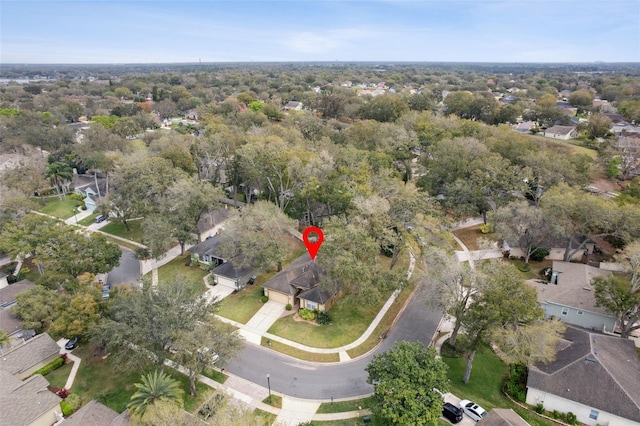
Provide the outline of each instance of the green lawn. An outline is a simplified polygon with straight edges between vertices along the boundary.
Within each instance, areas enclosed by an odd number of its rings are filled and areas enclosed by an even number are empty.
[[[72,199],[68,196],[61,201],[56,197],[48,198],[46,201],[46,205],[42,207],[38,210],[44,213],[50,215],[63,219],[68,219],[74,215],[74,208],[76,208],[80,211],[78,206],[84,204],[80,201]]]
[[[339,347],[351,343],[361,336],[380,310],[389,295],[378,303],[374,305],[357,303],[357,299],[353,297],[346,297],[338,301],[330,310],[331,323],[327,325],[316,325],[301,321],[295,321],[293,315],[281,318],[275,322],[268,332],[275,335],[306,345],[314,347],[330,348]]]
[[[143,243],[143,238],[144,238],[142,226],[142,220],[136,220],[128,222],[130,230],[128,231],[122,221],[118,219],[113,219],[112,221],[100,229],[101,231],[127,239],[141,243]]]
[[[256,425],[271,425],[275,423],[277,416],[274,414],[264,411],[257,409],[253,411],[253,413],[257,421]]]
[[[260,299],[263,294],[262,284],[275,274],[271,273],[268,274],[259,274],[254,285],[249,285],[237,293],[229,295],[220,302],[219,309],[217,314],[223,317],[245,324],[249,321],[252,317],[263,305]]]
[[[61,389],[65,387],[67,380],[69,376],[74,363],[69,361],[58,369],[54,370],[45,376],[45,377],[49,382],[51,386]]]
[[[268,405],[270,405],[277,408],[282,408],[282,397],[278,395],[271,394],[271,395],[266,397],[262,402]]]
[[[469,383],[465,385],[462,380],[466,366],[466,361],[465,357],[453,358],[443,355],[442,360],[449,366],[448,375],[451,386],[450,392],[462,399],[468,399],[477,403],[488,411],[492,408],[511,408],[533,426],[549,426],[555,424],[544,420],[536,415],[521,408],[509,400],[502,392],[501,388],[508,371],[508,366],[501,361],[489,348],[483,348],[477,352],[474,361]]]
[[[261,342],[262,346],[290,356],[302,360],[313,362],[322,362],[326,363],[333,362],[339,362],[340,358],[338,353],[320,353],[310,352],[298,349],[291,346],[267,339],[266,337],[262,337]]]
[[[165,282],[173,280],[176,276],[180,276],[189,281],[198,283],[203,286],[203,292],[204,290],[204,278],[208,273],[208,271],[202,270],[199,265],[190,266],[186,266],[186,262],[190,259],[190,255],[188,253],[183,256],[179,256],[174,259],[165,265],[161,266],[158,270],[158,274],[159,282]]]
[[[91,355],[89,347],[82,346],[74,351],[74,355],[83,359],[70,392],[80,395],[84,405],[91,400],[96,399],[120,413],[125,410],[131,396],[135,391],[134,383],[138,383],[142,372],[128,370],[114,363],[111,357],[104,358]]]
[[[377,404],[377,400],[373,397],[368,397],[368,398],[343,401],[326,402],[321,404],[317,411],[318,414],[333,413],[340,413],[344,412],[357,411],[360,407],[363,409],[371,409]]]
[[[94,219],[100,214],[98,213],[92,213],[92,214],[79,221],[79,224],[85,226],[89,226],[94,223]]]

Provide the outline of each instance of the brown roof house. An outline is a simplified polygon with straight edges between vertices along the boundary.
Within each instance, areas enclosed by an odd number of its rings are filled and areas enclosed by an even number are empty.
[[[594,333],[579,328],[567,327],[564,337],[558,344],[556,360],[548,364],[537,364],[529,368],[526,403],[533,405],[542,404],[547,411],[571,412],[576,415],[578,421],[588,425],[614,425],[619,426],[640,425],[640,362],[634,343],[630,340],[612,336]]]
[[[299,305],[300,309],[308,309],[322,311],[328,311],[335,301],[337,293],[332,294],[320,288],[319,285],[320,278],[325,272],[312,260],[307,252],[296,259],[289,265],[265,283],[263,285],[265,294],[271,300],[277,301],[284,304]]]
[[[50,426],[62,419],[60,404],[61,398],[47,389],[49,382],[41,375],[35,375],[23,381],[6,370],[0,369],[0,426]]]
[[[578,133],[575,126],[564,126],[556,125],[549,128],[544,131],[544,136],[551,138],[557,139],[566,140],[574,139],[578,137]]]
[[[528,283],[536,288],[538,295],[538,299],[545,313],[545,317],[558,319],[566,323],[594,330],[613,332],[616,325],[616,319],[604,308],[595,306],[596,302],[592,285],[593,277],[611,275],[610,271],[583,264],[560,261],[554,261],[552,265],[551,281],[547,283],[529,280]]]
[[[521,418],[516,412],[511,409],[506,409],[494,408],[489,411],[487,415],[481,419],[478,423],[479,425],[496,426],[530,426],[528,422]]]

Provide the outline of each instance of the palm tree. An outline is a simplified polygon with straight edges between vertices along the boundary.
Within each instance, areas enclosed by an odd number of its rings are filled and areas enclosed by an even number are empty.
[[[9,347],[11,346],[10,343],[10,339],[9,334],[2,330],[0,330],[0,348],[1,348],[6,345]]]
[[[70,181],[73,176],[73,172],[71,168],[68,164],[60,162],[53,162],[48,165],[45,177],[49,179],[52,185],[54,185],[58,194],[60,200],[62,200],[60,189],[62,188],[62,184],[66,181]]]
[[[164,399],[181,406],[183,402],[182,397],[184,391],[180,388],[180,384],[162,371],[157,370],[144,376],[141,376],[142,383],[133,384],[138,390],[133,394],[127,407],[133,415],[141,416],[145,414],[146,409],[160,399]]]

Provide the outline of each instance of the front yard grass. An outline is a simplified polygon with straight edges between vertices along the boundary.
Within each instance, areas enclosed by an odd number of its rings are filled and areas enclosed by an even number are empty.
[[[475,357],[469,383],[465,385],[462,380],[466,366],[466,359],[462,357],[455,358],[443,355],[442,359],[450,367],[447,374],[451,385],[450,392],[462,399],[468,399],[474,401],[488,411],[494,407],[503,408],[511,408],[533,426],[550,426],[555,424],[545,420],[515,404],[502,393],[502,385],[508,371],[508,366],[499,359],[487,346],[477,351]]]
[[[220,302],[217,314],[221,316],[238,322],[244,324],[248,322],[263,305],[260,299],[263,294],[262,284],[275,275],[275,271],[271,273],[259,274],[254,285],[248,285],[237,293],[229,295]]]
[[[483,225],[478,225],[474,226],[455,230],[454,229],[453,234],[461,240],[470,251],[480,250],[479,239],[484,238],[491,241],[497,241],[496,234],[493,233],[483,234],[480,229]],[[462,249],[457,243],[454,249],[458,250]]]
[[[95,212],[90,215],[84,218],[78,222],[80,225],[85,226],[89,226],[94,223],[94,220],[99,214]]]
[[[76,211],[80,212],[79,203],[81,206],[82,202],[80,201],[71,199],[68,195],[67,197],[60,200],[56,197],[47,198],[46,205],[41,207],[39,210],[43,213],[63,219],[71,218],[74,214],[74,209],[79,209]]]
[[[276,321],[267,332],[308,346],[324,348],[335,348],[351,343],[361,336],[370,324],[386,301],[389,295],[374,305],[358,303],[355,297],[346,297],[339,300],[329,312],[331,319],[331,323],[327,325],[316,325],[301,321],[294,321],[293,315],[284,317]]]
[[[360,409],[371,409],[378,404],[377,400],[373,397],[367,397],[367,398],[342,401],[326,402],[321,404],[317,411],[318,414],[333,413],[340,413],[353,411],[357,411]]]
[[[74,355],[79,356],[82,360],[73,385],[70,391],[79,395],[84,405],[94,398],[120,413],[125,410],[131,396],[136,390],[133,384],[140,381],[140,377],[144,372],[128,370],[114,362],[112,357],[104,358],[92,355],[91,349],[84,345],[74,351]]]
[[[201,269],[199,265],[186,266],[186,262],[190,259],[190,254],[188,253],[183,256],[179,256],[168,263],[162,266],[158,270],[158,278],[160,283],[165,282],[170,282],[178,276],[182,277],[189,281],[198,283],[202,286],[204,292],[204,277],[210,272]]]
[[[52,371],[44,377],[49,381],[51,386],[61,389],[65,387],[67,381],[74,363],[69,360],[67,362],[57,369]]]
[[[326,363],[335,362],[339,362],[340,358],[338,353],[318,353],[301,350],[285,344],[270,340],[266,337],[262,337],[261,342],[261,346],[272,349],[278,352],[288,355],[297,359],[313,362],[321,362]]]
[[[271,394],[271,395],[266,397],[262,402],[268,405],[270,405],[277,408],[282,408],[282,397],[278,395]]]
[[[143,243],[144,236],[142,226],[142,220],[134,220],[128,222],[130,229],[129,232],[120,219],[115,219],[100,229],[103,232],[117,236],[140,243]]]

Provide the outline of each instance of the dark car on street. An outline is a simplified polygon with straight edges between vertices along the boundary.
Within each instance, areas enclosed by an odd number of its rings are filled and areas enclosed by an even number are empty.
[[[452,423],[454,424],[458,423],[462,420],[463,416],[463,410],[450,403],[444,403],[442,413],[443,417],[444,417]]]

